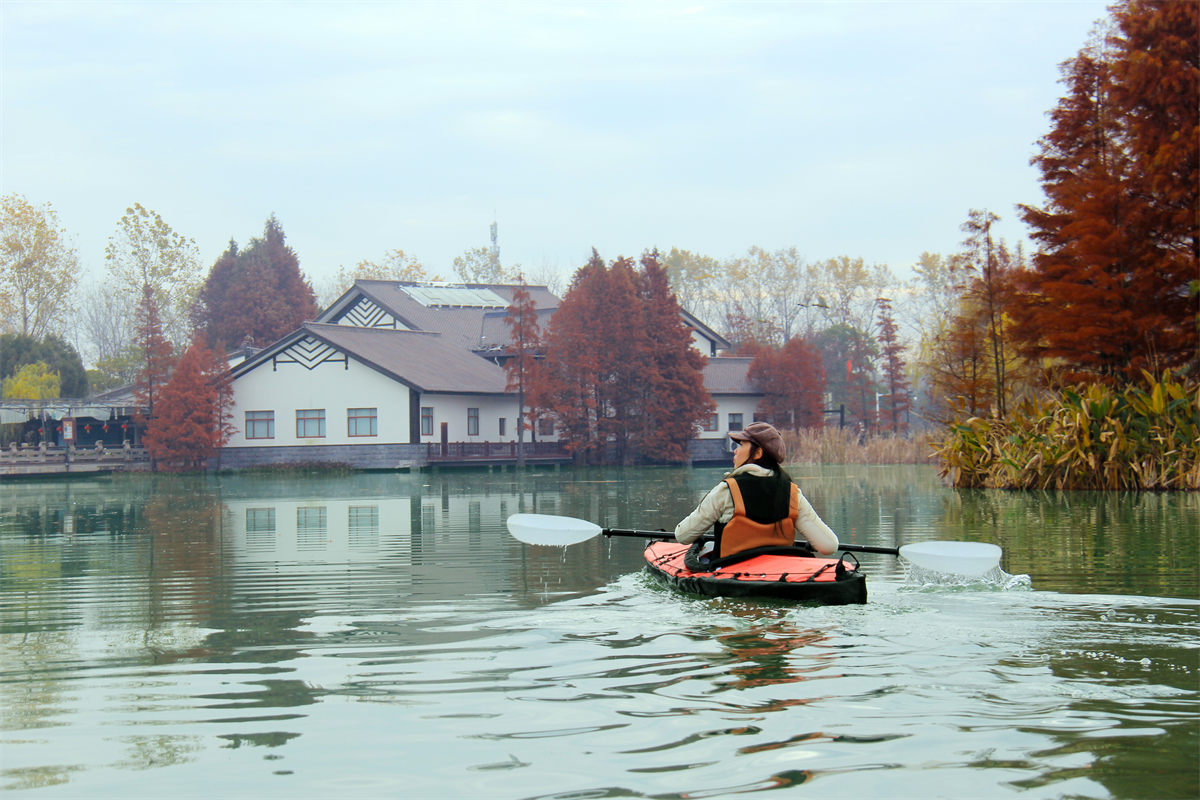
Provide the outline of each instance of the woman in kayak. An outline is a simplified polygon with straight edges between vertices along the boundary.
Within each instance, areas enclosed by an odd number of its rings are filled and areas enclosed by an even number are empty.
[[[765,422],[753,422],[745,430],[729,433],[738,444],[733,456],[734,469],[704,497],[696,509],[677,525],[674,534],[677,541],[685,544],[694,542],[711,528],[715,531],[714,557],[721,558],[756,548],[772,546],[793,546],[800,535],[820,554],[829,555],[838,549],[838,537],[821,519],[781,465],[785,455],[784,444],[778,430]]]

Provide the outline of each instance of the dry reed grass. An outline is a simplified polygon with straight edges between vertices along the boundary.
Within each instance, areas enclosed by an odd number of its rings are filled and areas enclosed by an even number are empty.
[[[887,436],[866,437],[860,442],[859,436],[852,430],[831,428],[810,428],[797,431],[781,431],[788,456],[787,463],[811,464],[935,464],[930,436],[924,434],[914,435],[910,438]]]

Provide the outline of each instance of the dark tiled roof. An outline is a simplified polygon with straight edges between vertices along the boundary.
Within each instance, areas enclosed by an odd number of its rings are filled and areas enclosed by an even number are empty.
[[[305,322],[301,330],[328,343],[391,377],[425,392],[446,393],[505,394],[506,375],[503,369],[448,341],[441,335],[427,332],[401,331]]]
[[[404,287],[418,284],[376,280],[357,280],[354,288],[394,315],[404,324],[417,330],[441,333],[452,343],[468,350],[485,349],[506,344],[508,340],[508,328],[503,323],[504,309],[495,307],[454,307],[444,306],[426,307],[404,291]],[[548,316],[559,304],[559,299],[544,286],[526,286],[540,317],[543,312]],[[519,286],[495,284],[462,284],[468,288],[489,290],[508,304]],[[502,319],[498,327],[488,322],[488,318],[497,315]],[[326,320],[331,309],[319,316],[319,320]]]
[[[745,357],[713,357],[708,359],[707,363],[704,369],[704,381],[706,386],[711,394],[759,394],[750,385],[747,379],[747,370],[754,359]]]

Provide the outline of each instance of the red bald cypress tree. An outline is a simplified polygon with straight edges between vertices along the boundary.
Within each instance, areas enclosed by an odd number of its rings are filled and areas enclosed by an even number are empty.
[[[217,346],[233,349],[247,341],[259,346],[265,346],[294,331],[305,321],[313,319],[318,311],[313,290],[301,272],[296,254],[286,242],[286,237],[278,220],[272,215],[265,224],[263,236],[252,240],[243,251],[232,240],[228,249],[215,263],[200,293],[194,316],[194,324]]]
[[[520,286],[514,290],[511,303],[506,310],[505,320],[510,332],[510,340],[505,349],[504,369],[507,375],[506,390],[517,392],[518,406],[518,416],[516,421],[518,446],[517,463],[519,467],[524,465],[524,432],[532,427],[532,419],[526,420],[526,400],[533,394],[536,382],[537,358],[541,351],[541,336],[536,307],[522,277]]]
[[[1197,154],[1200,149],[1200,109],[1196,101],[1200,87],[1200,3],[1131,0],[1113,7],[1118,30],[1104,43],[1088,47],[1062,66],[1067,93],[1051,113],[1052,125],[1033,161],[1041,172],[1046,205],[1021,207],[1038,247],[1032,269],[1019,276],[1020,293],[1012,311],[1025,352],[1043,359],[1064,378],[1112,381],[1136,377],[1141,371],[1180,367],[1197,361],[1197,299],[1195,283],[1200,267]]]
[[[161,390],[156,415],[149,423],[145,438],[147,450],[157,465],[169,471],[201,470],[227,441],[231,432],[230,415],[232,400],[227,367],[222,357],[198,337],[182,355],[170,379]]]
[[[907,413],[912,404],[909,394],[909,383],[903,353],[905,349],[898,336],[898,328],[894,318],[890,298],[880,298],[878,302],[879,339],[882,352],[882,366],[884,387],[887,391],[881,411],[880,425],[891,429],[893,435],[907,429]]]
[[[135,423],[143,429],[150,425],[157,415],[162,390],[169,378],[174,362],[172,346],[165,336],[157,299],[151,286],[147,283],[143,288],[143,294],[136,311],[135,347],[140,354],[141,365],[133,387],[134,400],[139,409],[134,416]],[[151,467],[156,467],[152,456]]]
[[[638,294],[638,281],[631,259],[622,257],[615,260],[603,274],[604,292],[593,299],[596,316],[604,321],[604,328],[593,328],[604,333],[604,338],[595,340],[600,368],[600,379],[596,385],[598,405],[606,412],[599,416],[598,428],[602,441],[613,444],[614,454],[605,458],[621,464],[628,463],[637,447],[636,436],[641,428],[639,416],[645,413],[648,382],[653,379],[647,361],[650,356],[649,344],[645,336],[645,312]]]
[[[702,381],[703,358],[690,346],[691,339],[655,254],[646,254],[640,273],[629,258],[618,259],[609,267],[594,250],[591,260],[577,272],[545,335],[546,358],[542,365],[536,406],[557,418],[559,439],[582,462],[598,463],[611,459],[623,464],[637,460],[676,461],[687,459],[687,444],[711,406]]]
[[[816,347],[800,337],[794,337],[778,348],[761,347],[748,369],[747,377],[752,386],[764,395],[758,406],[758,415],[778,428],[794,430],[817,427],[823,424],[825,377],[821,354]]]
[[[1112,64],[1112,99],[1122,115],[1124,132],[1133,167],[1127,189],[1135,200],[1131,213],[1137,227],[1149,237],[1153,247],[1151,257],[1143,264],[1144,274],[1154,276],[1145,283],[1154,292],[1150,303],[1160,308],[1165,325],[1158,333],[1164,366],[1183,365],[1190,360],[1194,368],[1200,368],[1200,241],[1200,10],[1200,2],[1173,0],[1139,0],[1117,4],[1112,10],[1118,31],[1111,41],[1117,55]]]
[[[596,343],[609,333],[597,308],[597,301],[606,291],[606,265],[594,249],[590,260],[574,274],[570,286],[548,326],[545,337],[546,355],[534,403],[538,410],[551,414],[557,422],[557,437],[579,462],[598,461],[603,457],[603,438],[598,421],[609,412],[603,402],[601,389],[604,378],[601,369],[602,355]]]
[[[969,417],[991,415],[991,404],[995,398],[994,372],[991,361],[987,318],[975,301],[967,298],[960,313],[943,322],[932,338],[925,367],[932,412],[937,420],[949,425],[961,413]]]
[[[707,359],[692,344],[692,331],[682,320],[682,309],[670,285],[667,272],[656,249],[642,255],[638,280],[638,294],[642,302],[643,323],[640,333],[643,354],[639,363],[637,386],[641,387],[640,408],[633,419],[633,439],[640,457],[647,460],[681,462],[688,460],[687,443],[695,436],[699,422],[716,409],[704,385],[703,370]]]

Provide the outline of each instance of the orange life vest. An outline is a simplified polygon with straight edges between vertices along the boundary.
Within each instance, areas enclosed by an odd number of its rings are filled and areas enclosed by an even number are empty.
[[[746,506],[737,479],[728,477],[725,481],[729,489],[734,503],[734,515],[728,523],[716,526],[716,549],[718,558],[724,558],[735,553],[766,546],[794,546],[795,524],[799,514],[799,488],[793,483],[790,488],[789,516],[783,519],[767,523],[755,521],[748,516]],[[755,514],[760,520],[763,515]]]

